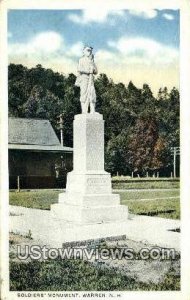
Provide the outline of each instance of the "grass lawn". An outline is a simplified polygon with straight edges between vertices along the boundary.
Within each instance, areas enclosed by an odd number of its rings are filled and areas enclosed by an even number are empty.
[[[179,190],[172,190],[158,191],[151,190],[145,191],[134,191],[120,192],[121,200],[121,204],[129,206],[129,212],[132,213],[141,215],[156,216],[167,218],[180,219],[180,203],[179,198],[174,197],[179,197]],[[16,192],[10,192],[10,204],[32,208],[45,209],[50,209],[50,204],[57,203],[60,190],[38,190],[36,191],[21,191],[20,193]],[[139,200],[142,199],[153,199],[156,198],[156,200]],[[173,196],[174,198],[169,198]]]
[[[34,261],[27,263],[10,262],[10,290],[13,291],[90,291],[117,291],[128,290],[132,291],[139,290],[180,290],[180,277],[175,275],[172,270],[165,275],[162,282],[158,284],[137,282],[136,280],[125,275],[120,274],[114,270],[109,270],[101,266],[94,266],[85,261],[77,260],[65,260],[58,259],[54,260],[47,260],[43,262],[38,261]]]
[[[60,192],[60,190],[39,190],[31,191],[33,190],[29,191],[22,191],[18,193],[19,192],[12,192],[12,190],[9,194],[9,203],[12,205],[22,206],[31,208],[44,209],[48,210],[50,209],[50,205],[58,202],[58,195]]]
[[[112,183],[114,189],[168,189],[179,188],[180,186],[180,182],[178,181],[174,181],[170,180],[166,181],[158,180],[132,180],[121,181],[117,180],[119,181],[114,181],[113,184]]]
[[[122,204],[124,204],[123,202],[127,200],[131,200],[148,199],[159,199],[158,201],[160,201],[159,197],[160,198],[178,197],[179,197],[180,192],[176,189],[177,190],[159,190],[153,191],[155,190],[145,190],[131,191],[121,192],[119,193],[121,197]]]
[[[131,192],[133,191],[128,192],[120,193],[121,197],[121,204],[127,205],[129,209],[129,212],[136,214],[142,215],[155,216],[174,219],[180,219],[180,207],[179,194],[179,190],[167,191],[157,191],[151,190],[149,191],[139,191]],[[148,199],[146,200],[141,200],[139,199]],[[156,200],[151,200],[151,199],[155,199]]]
[[[123,201],[123,204],[127,205],[129,209],[129,212],[134,214],[152,216],[156,216],[166,218],[176,219],[180,219],[180,206],[179,199],[161,199],[163,200],[155,201],[137,201]]]

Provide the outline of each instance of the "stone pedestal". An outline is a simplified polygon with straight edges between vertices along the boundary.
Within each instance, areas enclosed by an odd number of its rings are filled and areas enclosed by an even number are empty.
[[[98,113],[92,114],[81,114],[75,116],[74,125],[74,167],[72,172],[68,173],[67,180],[66,193],[60,193],[58,203],[51,205],[51,210],[52,216],[57,222],[58,234],[62,242],[68,241],[74,241],[123,235],[122,228],[125,228],[124,223],[128,218],[128,208],[120,204],[120,198],[118,194],[113,194],[111,186],[111,178],[110,174],[104,171],[104,121],[102,115]]]

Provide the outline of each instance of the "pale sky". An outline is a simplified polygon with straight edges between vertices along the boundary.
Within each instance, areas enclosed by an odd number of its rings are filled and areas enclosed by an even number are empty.
[[[77,64],[78,60],[81,56],[83,47],[87,44],[94,47],[95,60],[98,67],[99,73],[105,73],[116,82],[122,82],[127,85],[130,80],[140,89],[144,83],[149,84],[155,95],[159,88],[166,86],[170,89],[174,86],[179,88],[179,10],[159,10],[153,9],[141,11],[131,10],[116,10],[112,11],[101,9],[93,9],[91,10],[10,10],[8,17],[8,34],[9,62],[21,64],[30,67],[40,64],[46,68],[51,68],[54,70],[65,74],[72,73],[76,74]]]

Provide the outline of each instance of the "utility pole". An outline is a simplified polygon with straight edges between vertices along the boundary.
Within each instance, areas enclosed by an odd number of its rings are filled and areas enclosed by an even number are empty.
[[[20,176],[17,176],[17,192],[20,192]]]
[[[63,127],[64,121],[63,120],[64,114],[63,113],[58,116],[59,120],[58,122],[60,131],[61,143],[62,147],[63,145]]]
[[[177,155],[180,155],[180,147],[171,147],[171,152],[173,156],[173,177],[176,178],[176,159]]]

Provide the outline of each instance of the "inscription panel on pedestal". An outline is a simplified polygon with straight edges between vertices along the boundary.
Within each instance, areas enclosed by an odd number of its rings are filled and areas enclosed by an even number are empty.
[[[87,142],[86,147],[86,169],[89,170],[104,170],[104,121],[102,120],[95,121],[93,120],[88,120],[86,130],[86,138]]]
[[[105,193],[110,192],[111,188],[111,181],[109,177],[105,178],[88,178],[87,181],[87,187],[88,191],[90,191],[96,193]]]

